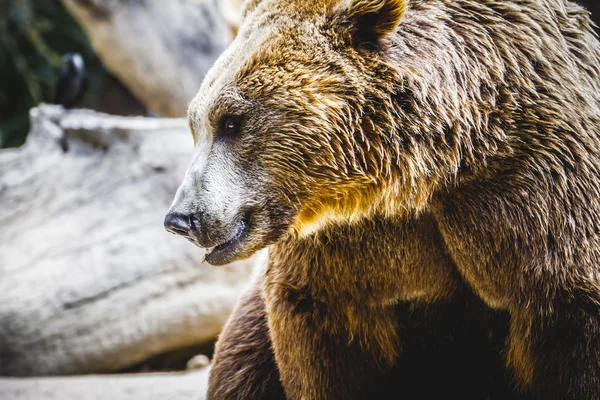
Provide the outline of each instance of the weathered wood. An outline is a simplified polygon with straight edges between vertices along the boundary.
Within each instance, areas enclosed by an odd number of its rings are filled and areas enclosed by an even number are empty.
[[[96,52],[108,69],[116,76],[144,103],[153,111],[165,117],[181,117],[185,115],[188,103],[196,93],[208,69],[233,38],[233,31],[219,11],[218,0],[146,0],[142,1],[122,0],[62,0],[85,30]]]
[[[162,374],[132,374],[68,377],[12,379],[0,378],[0,399],[7,400],[119,400],[153,399],[164,400],[202,400],[206,398],[206,393],[209,368],[184,373]]]
[[[244,287],[255,259],[218,269],[202,263],[203,251],[184,240],[166,233],[162,221],[191,156],[192,140],[184,120],[112,117],[87,111],[65,111],[57,106],[42,106],[32,110],[32,130],[24,148],[0,151],[0,375],[17,376],[105,372],[118,370],[163,352],[212,340],[217,335]],[[64,133],[68,132],[68,152],[63,152]]]

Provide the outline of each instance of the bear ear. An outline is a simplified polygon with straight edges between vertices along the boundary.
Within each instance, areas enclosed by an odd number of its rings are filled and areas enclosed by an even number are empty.
[[[376,43],[381,39],[393,33],[396,29],[406,10],[406,0],[350,0],[345,12],[349,18],[354,32],[355,40],[359,43]]]

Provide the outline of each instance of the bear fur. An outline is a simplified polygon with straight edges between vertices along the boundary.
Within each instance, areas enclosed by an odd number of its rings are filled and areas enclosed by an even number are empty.
[[[188,113],[195,144],[193,161],[164,224],[208,250],[205,260],[218,266],[269,246],[269,264],[229,321],[217,345],[209,391],[209,399],[252,398],[323,399],[382,398],[393,391],[400,398],[438,398],[462,391],[462,398],[518,398],[512,388],[538,399],[600,399],[600,46],[584,8],[564,0],[246,0],[238,36],[208,74]]]
[[[299,244],[294,240],[286,241],[283,255],[270,254],[277,261],[281,255],[295,268],[277,271],[295,276],[277,277],[291,286],[285,293],[286,303],[291,300],[300,325],[285,319],[282,329],[295,337],[286,339],[285,359],[276,364],[272,351],[262,277],[241,301],[218,341],[210,379],[209,399],[285,399],[278,370],[286,363],[282,372],[292,378],[303,376],[310,380],[310,392],[288,393],[288,398],[385,399],[389,398],[428,399],[447,398],[505,400],[525,399],[514,389],[508,371],[504,369],[501,353],[508,330],[508,314],[488,309],[459,279],[447,254],[440,252],[440,238],[430,217],[404,221],[372,220],[360,224],[332,229],[304,239]],[[408,293],[429,292],[428,298],[408,299],[382,307],[365,307],[364,302],[380,297],[386,298],[396,291]],[[346,282],[343,286],[331,287],[331,282]],[[337,351],[343,351],[343,358],[338,358]]]

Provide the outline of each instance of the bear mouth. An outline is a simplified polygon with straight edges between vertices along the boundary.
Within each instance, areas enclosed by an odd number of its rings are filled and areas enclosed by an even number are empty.
[[[205,261],[213,265],[222,265],[233,261],[239,253],[243,250],[249,230],[249,218],[245,218],[238,222],[236,227],[235,234],[228,240],[220,244],[206,249]]]

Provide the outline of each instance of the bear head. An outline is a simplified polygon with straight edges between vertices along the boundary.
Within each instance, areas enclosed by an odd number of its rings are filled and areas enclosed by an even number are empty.
[[[442,103],[447,100],[434,94],[440,77],[432,77],[436,56],[423,57],[424,52],[396,39],[394,33],[408,13],[405,0],[249,0],[243,5],[243,17],[237,37],[208,73],[198,93],[189,106],[188,118],[195,144],[193,159],[165,222],[168,230],[184,235],[198,245],[207,248],[206,260],[216,266],[244,258],[289,234],[308,235],[331,223],[352,222],[376,212],[391,213],[422,208],[440,180],[457,169],[459,155],[458,144],[451,139],[457,106]],[[440,133],[435,137],[428,135],[431,131]],[[420,79],[427,72],[431,76]]]

